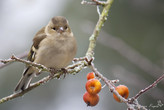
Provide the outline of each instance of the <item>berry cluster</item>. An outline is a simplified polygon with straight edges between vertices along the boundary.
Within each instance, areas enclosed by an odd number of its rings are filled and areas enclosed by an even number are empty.
[[[99,80],[94,78],[96,77],[95,76],[93,72],[89,73],[88,73],[87,77],[87,81],[85,86],[87,91],[85,93],[83,96],[83,98],[84,102],[88,105],[86,106],[93,106],[97,105],[97,104],[99,101],[99,95],[98,94],[101,90],[101,84]]]
[[[101,88],[101,83],[97,78],[96,80],[95,76],[93,72],[89,73],[87,75],[87,81],[85,87],[86,87],[86,91],[83,96],[83,98],[84,102],[88,105],[86,106],[93,106],[97,105],[99,101],[99,97],[98,93],[100,92],[102,87]],[[127,99],[129,95],[129,91],[127,86],[123,85],[118,85],[120,86],[116,86],[115,89],[120,95],[126,99]],[[117,102],[121,102],[121,101],[113,92],[113,96],[114,98]]]

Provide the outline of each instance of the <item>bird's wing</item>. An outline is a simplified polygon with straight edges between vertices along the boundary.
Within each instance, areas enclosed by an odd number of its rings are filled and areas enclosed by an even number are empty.
[[[45,33],[45,27],[42,28],[42,29],[37,32],[33,40],[33,45],[32,45],[29,53],[27,59],[28,60],[33,62],[35,58],[36,52],[39,47],[40,42],[45,38],[46,38],[47,35]]]

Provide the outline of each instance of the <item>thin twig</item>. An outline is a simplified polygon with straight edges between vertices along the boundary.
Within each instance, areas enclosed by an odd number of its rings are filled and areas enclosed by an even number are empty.
[[[138,110],[142,109],[143,110],[147,110],[147,108],[139,104],[137,100],[141,95],[145,93],[149,90],[154,87],[156,87],[157,84],[163,79],[164,79],[164,74],[160,77],[153,83],[144,89],[140,91],[133,97],[128,99],[128,103],[129,105],[134,104],[132,105],[138,109]]]
[[[92,0],[92,2],[87,2],[89,1],[82,0],[81,4],[92,5],[100,5],[104,6],[108,4],[104,1]]]
[[[97,12],[100,18],[101,15],[99,6],[97,6]]]
[[[144,89],[140,91],[139,90],[139,94],[138,92],[134,98],[135,99],[136,99],[143,94],[152,88],[157,86],[158,83],[164,79],[164,74],[155,81],[153,82],[155,83],[153,83]]]
[[[23,58],[27,57],[28,53],[28,51],[26,51],[18,55],[17,56],[17,57],[22,59]],[[11,61],[10,63],[4,64],[4,63],[0,63],[0,69],[12,63]],[[2,62],[2,60],[0,60],[0,62]]]
[[[117,79],[115,80],[108,80],[112,83],[118,83],[120,81]]]
[[[52,79],[50,76],[48,76],[44,78],[35,83],[31,84],[28,88],[23,91],[16,93],[14,93],[8,96],[1,99],[0,100],[0,104],[13,99],[24,95],[26,93],[39,86],[42,84],[46,83],[47,82]],[[61,74],[59,73],[54,73],[56,74],[52,77],[57,77]]]
[[[103,5],[103,6],[107,4],[105,1],[93,0],[92,1],[94,2],[98,5]]]
[[[15,61],[21,62],[26,64],[27,65],[33,66],[39,68],[37,69],[42,69],[40,70],[50,72],[48,68],[43,65],[35,63],[30,61],[24,60],[19,58],[14,55],[12,55],[10,59],[5,60],[1,60],[1,62],[5,63],[9,63]]]
[[[73,60],[74,62],[81,61],[85,60],[87,58],[85,57],[82,57],[78,58],[74,58]]]

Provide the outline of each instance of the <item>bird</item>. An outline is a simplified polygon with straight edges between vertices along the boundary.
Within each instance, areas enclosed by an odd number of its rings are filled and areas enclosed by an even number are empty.
[[[62,16],[56,16],[52,18],[45,27],[41,28],[36,34],[33,39],[33,43],[29,52],[27,59],[28,60],[35,63],[44,65],[45,66],[48,68],[53,68],[56,70],[64,68],[68,66],[75,56],[77,51],[77,43],[75,38],[66,18]],[[32,79],[40,74],[40,72],[39,70],[32,66],[26,65],[26,68],[25,68],[21,78],[16,86],[15,91],[15,92],[19,91],[23,91],[28,88]]]

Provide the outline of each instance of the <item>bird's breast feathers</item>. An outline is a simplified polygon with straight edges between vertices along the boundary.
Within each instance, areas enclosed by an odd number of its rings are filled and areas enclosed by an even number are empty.
[[[65,39],[65,40],[56,39],[55,37],[47,37],[41,41],[39,45],[39,48],[36,54],[36,55],[35,59],[36,58],[34,62],[42,64],[48,67],[53,67],[58,69],[66,67],[72,60],[74,57],[76,53],[76,47],[75,49],[76,45],[75,47],[76,44],[73,44],[73,40],[75,40],[74,37],[68,38],[68,40]]]

